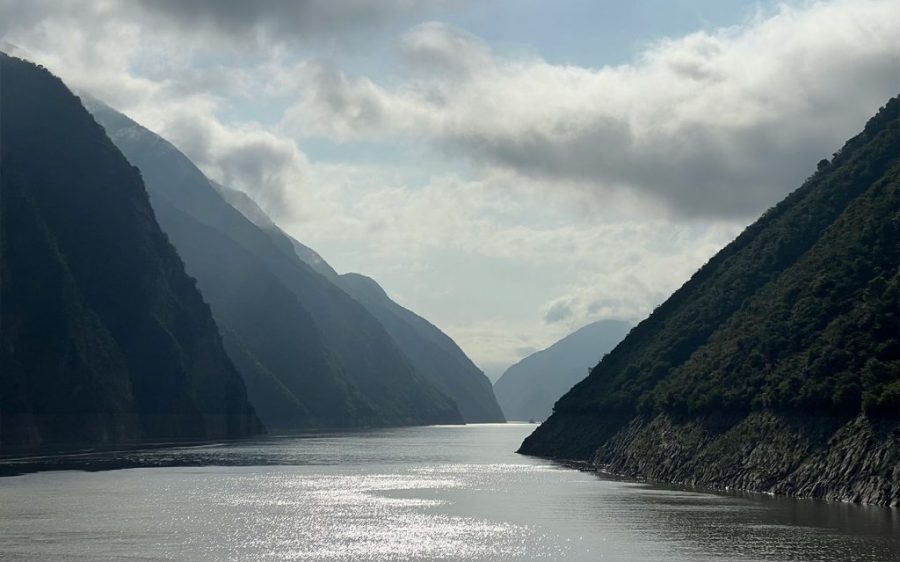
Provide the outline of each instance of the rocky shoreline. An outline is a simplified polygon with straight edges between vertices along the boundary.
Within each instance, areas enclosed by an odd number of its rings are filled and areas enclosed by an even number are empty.
[[[763,411],[743,416],[677,420],[665,415],[648,418],[637,417],[603,440],[601,445],[584,460],[572,459],[573,467],[590,469],[622,477],[721,491],[740,491],[900,508],[900,425],[894,420],[874,420],[864,416],[847,419],[824,416],[787,416]],[[524,444],[521,452],[527,454],[547,449],[544,443],[532,442]],[[561,459],[566,458],[564,451],[557,450],[551,457]],[[594,423],[595,428],[605,424]]]

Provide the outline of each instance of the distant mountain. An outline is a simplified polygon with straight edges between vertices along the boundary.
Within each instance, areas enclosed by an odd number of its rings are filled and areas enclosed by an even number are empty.
[[[528,356],[506,370],[494,385],[494,391],[506,417],[511,420],[544,420],[550,416],[554,403],[574,385],[586,377],[590,368],[596,365],[602,356],[618,344],[627,333],[631,325],[626,322],[615,320],[603,320],[587,325],[558,341],[549,347]]]
[[[222,328],[226,348],[247,382],[249,394],[262,420],[271,428],[374,426],[463,422],[456,405],[416,371],[378,321],[364,307],[297,257],[292,244],[259,226],[223,198],[220,188],[213,185],[187,158],[165,140],[104,105],[92,100],[89,108],[127,158],[142,171],[159,222],[184,259],[188,272],[197,278],[199,288],[210,303],[214,317]]]
[[[145,441],[203,440],[245,436],[261,431],[241,378],[227,356],[212,316],[176,253],[155,221],[140,174],[130,165],[82,105],[60,80],[36,65],[0,53],[0,249],[0,452]]]
[[[701,485],[896,505],[900,504],[900,336],[898,330],[900,211],[900,101],[895,97],[829,161],[821,161],[815,174],[720,252],[624,339],[591,373],[556,404],[554,414],[523,443],[521,452],[554,457],[586,459],[611,471],[653,479]]]
[[[221,186],[217,186],[223,197],[261,228],[267,231],[282,249],[290,248],[298,257],[331,282],[340,287],[365,307],[380,322],[415,368],[441,391],[455,401],[465,421],[471,423],[504,421],[503,414],[494,396],[490,382],[480,369],[472,362],[452,339],[428,321],[390,299],[383,289],[371,278],[353,273],[339,275],[318,253],[281,231],[262,210],[246,194]]]
[[[489,380],[479,368],[472,362],[452,339],[431,323],[390,299],[382,288],[372,278],[349,272],[339,277],[338,284],[368,309],[382,324],[419,372],[431,381],[441,391],[455,400],[466,422],[505,422],[504,415],[495,397]]]

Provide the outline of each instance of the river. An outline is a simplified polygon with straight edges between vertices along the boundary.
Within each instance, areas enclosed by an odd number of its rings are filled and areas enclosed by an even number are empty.
[[[761,496],[712,494],[619,481],[513,453],[534,426],[522,424],[400,428],[352,432],[327,432],[197,447],[33,459],[22,468],[41,471],[0,478],[0,560],[89,561],[123,560],[504,560],[741,561],[900,561],[900,514],[898,510]]]

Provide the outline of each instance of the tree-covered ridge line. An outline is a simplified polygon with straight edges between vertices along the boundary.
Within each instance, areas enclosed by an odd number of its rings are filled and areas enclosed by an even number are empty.
[[[898,101],[895,97],[852,139],[797,190],[765,214],[711,260],[599,363],[589,376],[556,404],[556,412],[668,412],[689,415],[719,409],[823,409],[850,416],[862,410],[877,415],[900,415],[900,345],[897,341],[898,163]]]

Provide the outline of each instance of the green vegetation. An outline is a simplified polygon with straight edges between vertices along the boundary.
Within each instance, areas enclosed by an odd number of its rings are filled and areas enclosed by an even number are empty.
[[[540,454],[551,449],[548,442],[553,435],[552,453],[565,455],[566,448],[585,451],[585,443],[576,444],[575,418],[616,421],[601,434],[607,437],[635,417],[647,419],[660,413],[682,420],[726,413],[737,418],[754,411],[826,415],[847,419],[862,413],[878,418],[900,419],[900,372],[898,246],[900,238],[900,136],[898,129],[899,100],[894,98],[829,162],[823,161],[803,186],[769,211],[704,266],[594,368],[590,376],[557,402],[554,415],[523,446],[524,451]],[[603,442],[599,436],[586,449],[595,449]]]

